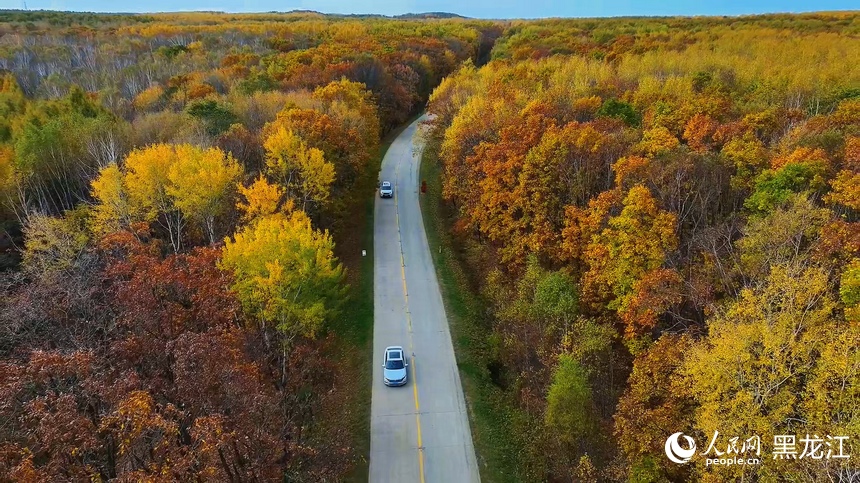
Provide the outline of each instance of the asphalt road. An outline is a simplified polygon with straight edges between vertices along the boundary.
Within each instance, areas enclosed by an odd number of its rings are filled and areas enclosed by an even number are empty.
[[[370,482],[421,482],[466,483],[480,481],[460,380],[443,303],[427,241],[419,205],[418,152],[413,152],[413,138],[420,120],[414,122],[397,137],[385,154],[379,181],[391,181],[394,186],[394,198],[376,199],[374,235],[374,355],[371,422]],[[384,348],[392,345],[403,346],[407,354],[411,354],[408,384],[402,387],[386,387],[382,381],[382,361]]]

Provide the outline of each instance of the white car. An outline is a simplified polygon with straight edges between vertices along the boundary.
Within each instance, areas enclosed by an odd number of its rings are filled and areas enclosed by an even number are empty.
[[[386,386],[404,386],[407,382],[407,372],[408,364],[406,360],[405,352],[401,346],[390,346],[385,348],[383,370],[383,381]]]
[[[390,197],[389,198],[393,197],[393,188],[391,183],[387,181],[382,181],[380,188],[380,198]]]

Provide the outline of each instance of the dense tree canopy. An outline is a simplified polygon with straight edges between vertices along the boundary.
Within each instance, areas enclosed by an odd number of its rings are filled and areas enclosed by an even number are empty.
[[[433,88],[463,61],[485,59],[500,28],[491,22],[349,18],[308,13],[245,15],[198,13],[163,15],[109,15],[0,11],[0,271],[0,327],[0,481],[278,481],[344,481],[362,459],[361,423],[369,394],[357,389],[367,365],[360,330],[333,331],[349,289],[335,238],[352,240],[364,206],[383,135],[419,111]]]
[[[467,266],[488,299],[492,330],[486,337],[489,377],[505,395],[506,406],[531,423],[519,423],[518,477],[575,482],[583,470],[599,481],[766,480],[777,476],[800,480],[857,478],[845,460],[782,463],[763,453],[761,466],[705,466],[701,457],[682,467],[666,460],[662,446],[672,432],[696,435],[703,450],[716,429],[726,438],[758,435],[769,449],[775,434],[850,434],[859,425],[856,354],[858,216],[857,197],[858,70],[846,65],[860,60],[856,12],[733,19],[697,18],[513,21],[494,45],[491,62],[480,68],[467,63],[440,84],[430,97],[429,162],[439,162],[443,197],[455,213],[451,225]],[[562,331],[557,320],[527,308],[551,273],[565,281],[563,292],[578,302],[567,309]],[[612,438],[587,438],[585,421]],[[523,428],[550,425],[539,436]]]
[[[347,292],[343,242],[354,244],[369,186],[383,137],[426,106],[431,116],[425,162],[437,163],[457,250],[486,302],[480,343],[492,385],[492,404],[508,409],[516,481],[680,481],[852,480],[858,473],[844,460],[774,460],[764,456],[762,466],[705,467],[702,457],[680,467],[662,457],[664,438],[678,430],[696,437],[704,449],[710,432],[766,440],[777,434],[859,434],[860,338],[860,47],[860,16],[852,12],[713,18],[557,19],[509,22],[329,16],[314,13],[113,15],[0,11],[0,425],[0,480],[344,481],[362,463],[353,408],[362,364],[344,364],[332,352],[360,353],[336,326]]]

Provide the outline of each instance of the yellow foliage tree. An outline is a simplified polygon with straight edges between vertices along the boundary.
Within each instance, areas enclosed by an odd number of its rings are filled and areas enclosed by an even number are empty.
[[[269,175],[281,182],[286,190],[287,196],[300,202],[303,210],[307,207],[308,203],[322,205],[328,200],[335,177],[334,166],[325,160],[321,150],[307,147],[300,137],[282,127],[278,127],[264,140],[264,147],[266,151],[266,167]]]
[[[843,205],[857,211],[860,211],[860,173],[842,169],[830,183],[832,191],[826,195],[824,199],[827,203]]]
[[[252,221],[260,217],[271,215],[277,212],[284,196],[284,191],[279,185],[269,183],[261,174],[254,183],[247,187],[240,184],[238,186],[239,193],[245,198],[245,202],[239,201],[236,208],[243,213],[243,221],[247,223]],[[287,212],[291,211],[291,208],[284,210]]]
[[[653,157],[670,151],[678,147],[680,144],[679,140],[664,126],[657,126],[644,132],[642,140],[637,147],[639,152],[648,157]]]
[[[280,213],[259,218],[236,234],[233,239],[226,239],[220,266],[234,274],[235,280],[233,287],[247,311],[255,316],[264,325],[274,323],[279,331],[284,334],[288,342],[297,336],[313,337],[321,328],[325,320],[333,315],[344,294],[342,280],[345,272],[333,253],[334,243],[327,231],[315,230],[306,214],[298,209],[288,214]]]
[[[732,178],[732,185],[737,188],[751,188],[754,184],[755,177],[763,168],[767,167],[767,153],[763,144],[751,134],[746,134],[742,137],[737,137],[730,140],[724,145],[721,152],[727,158],[733,163],[736,169],[736,173]]]
[[[860,435],[860,360],[860,353],[857,349],[857,344],[860,339],[860,320],[855,316],[853,322],[841,324],[828,343],[821,347],[820,357],[807,385],[806,397],[802,403],[802,410],[805,415],[809,425],[831,435]]]
[[[689,378],[693,394],[699,405],[696,415],[697,427],[710,437],[716,430],[727,437],[738,436],[743,439],[758,435],[762,442],[773,441],[774,434],[792,434],[810,432],[813,428],[801,422],[812,423],[804,409],[804,395],[810,387],[805,382],[817,371],[829,372],[827,359],[820,356],[847,329],[833,317],[835,302],[828,286],[828,274],[816,267],[800,268],[796,265],[776,265],[761,285],[742,290],[739,298],[708,322],[709,337],[691,349],[683,371]],[[744,474],[745,466],[712,468],[718,477],[725,479],[740,477]],[[763,465],[774,467],[780,461],[763,458]],[[827,408],[818,407],[817,412],[828,412]]]
[[[860,258],[853,258],[843,271],[840,282],[840,298],[844,305],[844,311],[846,319],[854,324],[860,326]]]
[[[115,165],[110,165],[102,169],[98,178],[92,182],[92,193],[98,203],[94,210],[93,223],[94,231],[103,234],[130,227],[135,222],[158,222],[167,230],[173,250],[177,253],[181,248],[183,230],[188,218],[201,223],[210,243],[215,241],[215,218],[233,204],[232,196],[237,181],[243,174],[242,168],[231,156],[216,148],[203,149],[192,145],[156,144],[131,152],[125,160],[123,169]]]
[[[342,78],[341,80],[332,82],[315,90],[313,94],[313,98],[323,102],[326,113],[341,119],[351,128],[356,130],[363,137],[365,146],[369,149],[378,145],[380,133],[378,111],[371,92],[365,88],[365,85]]]
[[[86,220],[87,214],[84,208],[67,211],[62,217],[55,217],[37,213],[30,214],[24,227],[25,247],[23,254],[23,263],[25,268],[32,273],[41,274],[52,271],[63,270],[73,267],[86,248],[89,238],[89,233],[86,227]]]
[[[91,182],[92,196],[97,202],[93,208],[90,221],[93,232],[100,235],[104,235],[128,228],[136,221],[143,221],[142,213],[136,212],[135,207],[131,202],[125,184],[124,174],[116,164],[113,163],[101,169],[98,177]]]
[[[211,244],[216,240],[214,218],[223,213],[230,205],[232,191],[243,172],[242,168],[233,157],[217,148],[203,149],[189,145],[180,145],[175,147],[176,162],[171,165],[168,171],[168,179],[170,183],[167,187],[167,194],[173,198],[174,206],[187,217],[202,222]]]
[[[171,165],[176,162],[175,150],[171,144],[157,144],[148,147],[132,151],[125,160],[125,180],[129,198],[134,205],[141,208],[147,221],[153,221],[161,213],[173,212],[173,201],[167,193],[167,187],[169,183],[168,174]]]
[[[155,109],[162,100],[164,95],[164,90],[160,85],[155,84],[142,91],[135,96],[133,103],[138,110],[144,111],[152,109]]]
[[[4,145],[0,145],[0,195],[2,195],[10,190],[14,183],[15,170],[14,167],[14,149],[10,146]]]
[[[640,184],[630,189],[622,203],[623,207],[619,215],[609,218],[606,227],[592,237],[583,255],[589,268],[583,279],[583,297],[594,303],[600,304],[609,301],[608,308],[614,310],[622,309],[633,292],[635,282],[649,272],[661,268],[668,252],[677,248],[677,236],[675,232],[676,215],[659,209],[655,200],[648,189]]]

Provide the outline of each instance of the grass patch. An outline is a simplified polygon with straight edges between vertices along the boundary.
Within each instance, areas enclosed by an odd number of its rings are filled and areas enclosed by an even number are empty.
[[[427,183],[427,192],[421,196],[421,208],[429,245],[433,257],[449,323],[469,415],[471,430],[482,481],[494,483],[524,481],[528,479],[521,463],[522,455],[526,454],[522,433],[523,414],[507,401],[505,395],[492,381],[488,368],[492,359],[491,326],[484,316],[485,306],[469,278],[467,266],[450,233],[455,215],[441,199],[441,176],[438,158],[438,147],[429,143],[423,154],[420,169],[420,178]]]
[[[338,337],[330,356],[336,359],[341,369],[340,379],[342,386],[338,390],[342,399],[341,413],[345,415],[343,422],[348,429],[358,461],[343,481],[359,483],[367,482],[369,474],[370,430],[374,303],[373,282],[374,270],[373,247],[374,221],[373,217],[378,175],[384,155],[395,138],[418,116],[386,135],[381,144],[378,155],[372,161],[359,181],[342,226],[336,236],[336,254],[347,270],[347,282],[350,286],[348,309],[331,325],[331,329]],[[367,256],[361,257],[361,249],[367,250]]]
[[[356,203],[361,210],[356,219],[361,223],[360,233],[357,239],[361,240],[361,245],[342,248],[357,252],[359,256],[347,266],[350,292],[349,310],[345,310],[334,329],[339,337],[334,356],[338,358],[342,373],[341,380],[345,387],[342,409],[349,415],[347,423],[352,441],[352,445],[358,458],[354,466],[345,479],[346,482],[367,483],[369,470],[371,386],[372,340],[374,309],[373,296],[373,261],[371,248],[373,243],[373,203]],[[363,248],[367,250],[369,256],[361,257],[359,251]]]

